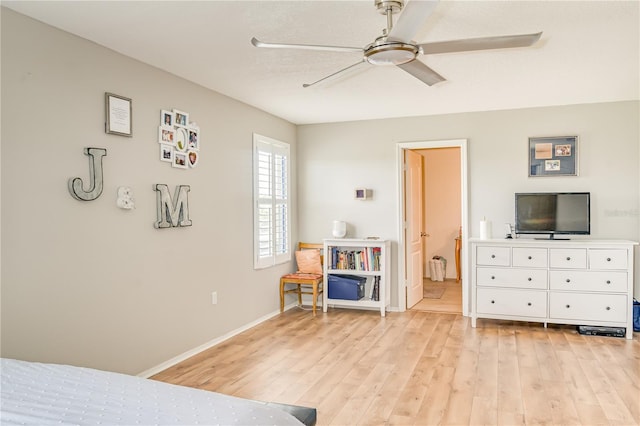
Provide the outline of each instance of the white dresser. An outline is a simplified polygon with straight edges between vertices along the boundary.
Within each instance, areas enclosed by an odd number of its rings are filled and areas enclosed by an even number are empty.
[[[472,326],[476,327],[477,318],[488,318],[548,323],[620,327],[626,327],[626,338],[631,339],[633,335],[632,320],[634,246],[637,242],[622,240],[569,240],[495,239],[483,240],[470,238],[472,266]]]

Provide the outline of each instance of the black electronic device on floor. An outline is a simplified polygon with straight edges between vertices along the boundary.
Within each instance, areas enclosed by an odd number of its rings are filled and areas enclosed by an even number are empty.
[[[604,336],[619,337],[625,337],[626,331],[626,327],[613,327],[591,326],[579,326],[577,327],[579,334],[588,335]]]

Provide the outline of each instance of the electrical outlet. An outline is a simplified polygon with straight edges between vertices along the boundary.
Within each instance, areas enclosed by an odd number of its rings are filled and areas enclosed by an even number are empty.
[[[211,302],[214,306],[215,305],[218,303],[217,291],[216,293],[215,291],[211,293]]]

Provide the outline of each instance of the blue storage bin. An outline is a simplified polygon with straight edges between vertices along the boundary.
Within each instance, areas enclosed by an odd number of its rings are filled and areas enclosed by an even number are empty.
[[[340,275],[330,274],[328,277],[328,298],[333,299],[358,300],[362,299],[364,296],[365,283],[367,278],[365,277],[349,275]]]

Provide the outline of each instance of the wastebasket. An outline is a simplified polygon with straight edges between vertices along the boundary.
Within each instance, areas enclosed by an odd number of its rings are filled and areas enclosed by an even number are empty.
[[[429,260],[430,279],[433,281],[443,281],[446,277],[446,259],[438,255]]]

